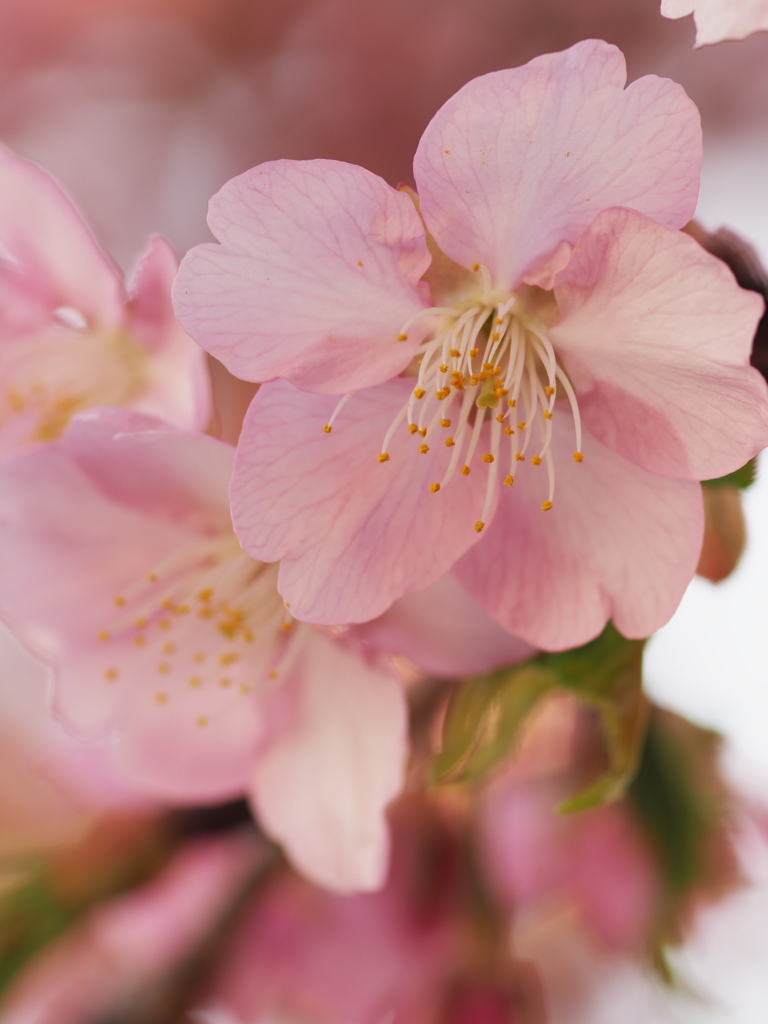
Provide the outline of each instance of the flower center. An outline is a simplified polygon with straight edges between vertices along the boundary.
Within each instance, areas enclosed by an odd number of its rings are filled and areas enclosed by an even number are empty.
[[[102,677],[106,683],[117,683],[121,675],[118,665],[129,665],[144,678],[157,678],[158,688],[150,698],[159,707],[174,701],[184,700],[196,725],[202,727],[231,711],[242,697],[271,686],[288,670],[298,651],[301,630],[297,630],[276,589],[278,565],[259,563],[243,552],[233,533],[228,532],[181,545],[114,599],[96,639],[115,657],[105,661]]]
[[[146,378],[146,356],[142,348],[123,332],[116,330],[107,333],[91,330],[77,310],[62,308],[56,311],[55,323],[48,329],[5,345],[1,364],[4,387],[0,395],[0,430],[16,444],[53,440],[61,435],[72,416],[80,410],[100,405],[126,405],[142,387]]]
[[[575,440],[574,461],[582,463],[580,414],[574,388],[557,359],[544,321],[535,311],[537,289],[526,289],[518,293],[503,293],[493,289],[486,268],[476,267],[483,275],[483,293],[462,308],[446,306],[422,310],[403,327],[399,338],[405,338],[415,322],[426,317],[434,321],[434,330],[416,352],[417,379],[411,395],[386,432],[378,459],[382,463],[390,460],[388,448],[397,430],[405,429],[417,439],[419,454],[428,455],[430,444],[441,443],[452,450],[444,475],[429,486],[431,493],[437,493],[457,476],[467,476],[480,465],[488,472],[484,506],[474,529],[480,533],[487,520],[499,481],[510,487],[526,460],[535,467],[544,465],[548,480],[548,497],[540,507],[545,511],[552,509],[555,489],[555,467],[551,449],[556,400],[563,397],[570,404]]]

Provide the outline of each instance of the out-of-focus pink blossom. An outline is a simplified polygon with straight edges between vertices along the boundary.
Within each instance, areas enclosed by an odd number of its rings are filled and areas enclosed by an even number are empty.
[[[422,805],[414,818],[395,814],[393,860],[386,887],[379,893],[341,897],[318,891],[293,875],[276,878],[268,891],[260,894],[230,937],[220,960],[220,971],[212,981],[206,1004],[231,1014],[238,1022],[300,1021],[309,1024],[423,1024],[434,1021],[453,977],[464,968],[468,955],[467,935],[463,930],[454,844]]]
[[[742,39],[757,31],[768,29],[768,2],[764,0],[661,0],[661,12],[663,16],[674,19],[681,18],[693,13],[696,26],[696,47],[729,39],[734,40]]]
[[[480,822],[484,859],[492,886],[509,907],[538,914],[576,912],[581,921],[606,948],[627,952],[641,952],[651,933],[660,890],[653,853],[637,825],[623,805],[609,805],[580,815],[562,816],[556,810],[558,791],[550,784],[499,779],[494,782],[484,800]]]
[[[119,736],[114,753],[128,778],[146,792],[180,802],[216,801],[247,791],[266,831],[285,846],[296,865],[321,883],[343,891],[378,887],[385,874],[389,839],[383,809],[401,786],[405,747],[406,715],[401,683],[388,668],[365,660],[325,632],[294,621],[275,588],[278,567],[254,562],[240,547],[231,529],[227,492],[234,450],[209,437],[168,432],[157,422],[123,410],[80,414],[60,440],[16,456],[3,468],[0,541],[5,569],[0,594],[1,611],[25,641],[55,667],[55,712],[75,733]]]
[[[0,148],[0,365],[3,381],[0,397],[0,455],[59,436],[74,412],[94,406],[121,405],[156,415],[183,429],[203,429],[210,415],[210,403],[204,357],[175,321],[170,302],[170,287],[178,263],[166,241],[154,237],[138,262],[126,289],[121,274],[102,250],[67,197],[44,171]]]
[[[299,616],[317,623],[371,620],[404,594],[425,589],[449,571],[505,629],[542,648],[567,648],[596,636],[609,617],[628,636],[645,636],[669,619],[694,571],[701,541],[702,511],[698,480],[734,470],[768,441],[768,404],[764,382],[748,366],[750,343],[763,303],[737,287],[729,271],[677,230],[690,218],[696,199],[701,143],[697,111],[677,85],[651,76],[624,88],[624,61],[615,47],[593,41],[469,83],[435,115],[416,152],[415,169],[422,219],[408,196],[358,167],[327,161],[265,163],[230,183],[212,200],[210,222],[221,244],[200,246],[185,258],[175,287],[176,307],[188,330],[235,373],[249,380],[284,379],[261,387],[245,419],[232,486],[234,523],[243,544],[255,557],[281,561],[279,588]]]
[[[257,853],[252,842],[237,836],[220,839],[201,840],[186,847],[156,879],[144,887],[98,907],[81,924],[43,952],[18,977],[4,999],[0,1010],[4,1024],[84,1024],[127,1008],[142,997],[200,943],[223,912],[255,862]]]

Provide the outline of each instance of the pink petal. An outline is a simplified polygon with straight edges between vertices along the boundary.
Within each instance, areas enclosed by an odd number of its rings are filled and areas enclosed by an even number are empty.
[[[481,542],[458,563],[455,574],[504,627],[539,647],[555,651],[580,645],[597,635],[610,618],[626,637],[645,637],[669,620],[695,570],[703,536],[703,514],[700,487],[694,483],[655,476],[630,463],[589,436],[584,439],[584,462],[572,462],[569,434],[562,423],[552,434],[557,478],[553,509],[543,513],[539,507],[547,495],[543,467],[518,472],[513,488],[504,488],[497,513]],[[558,408],[554,417],[567,417],[566,411]]]
[[[133,406],[141,411],[160,416],[181,429],[204,430],[211,416],[211,395],[205,354],[184,332],[174,315],[171,300],[171,286],[178,270],[178,261],[170,245],[161,237],[153,237],[137,262],[130,285],[130,300],[128,306],[128,329],[132,336],[152,354],[147,367],[149,379]]]
[[[701,137],[698,111],[679,85],[651,75],[623,89],[626,77],[624,58],[615,46],[588,39],[560,53],[539,56],[523,67],[492,73],[471,81],[440,109],[426,130],[417,151],[414,168],[424,219],[443,252],[464,266],[486,265],[496,288],[515,288],[523,275],[564,240],[572,243],[600,210],[617,205],[629,206],[669,226],[682,227],[695,212],[701,156]]]
[[[237,452],[231,492],[234,524],[243,547],[256,558],[270,562],[282,559],[278,586],[296,618],[329,625],[363,621],[375,617],[405,593],[427,587],[452,567],[453,562],[480,538],[473,528],[483,507],[485,480],[481,472],[461,477],[434,494],[428,488],[444,474],[451,452],[438,439],[427,454],[419,455],[419,435],[411,436],[402,425],[390,445],[391,460],[380,464],[377,459],[387,429],[408,398],[415,380],[399,379],[354,395],[342,410],[329,435],[323,431],[337,403],[336,399],[302,393],[282,381],[262,387],[248,410]]]
[[[5,463],[0,471],[0,558],[4,567],[0,587],[0,610],[19,634],[42,655],[51,658],[66,643],[96,644],[96,635],[115,612],[114,597],[154,565],[175,545],[184,542],[185,532],[180,527],[115,504],[97,490],[60,443],[38,447]]]
[[[768,29],[768,2],[764,0],[661,0],[661,12],[663,16],[673,19],[680,18],[693,13],[696,25],[696,47],[729,39],[742,39],[757,31]]]
[[[211,533],[232,529],[228,505],[228,491],[235,452],[232,447],[210,437],[176,432],[157,419],[127,410],[109,409],[88,411],[75,417],[61,442],[68,456],[89,479],[92,487],[115,503],[147,516]]]
[[[457,678],[471,674],[480,674],[527,659],[536,653],[535,649],[499,626],[457,580],[453,574],[449,573],[423,591],[406,595],[397,601],[382,615],[367,623],[352,627],[353,634],[380,653],[406,657],[423,671],[447,678]]]
[[[296,716],[261,757],[253,774],[252,790],[256,813],[269,835],[283,844],[297,868],[319,884],[339,892],[374,890],[384,884],[388,864],[389,837],[385,808],[402,787],[407,744],[407,708],[401,684],[394,674],[366,663],[332,639],[313,632],[296,666],[292,686],[298,690]]]
[[[768,443],[768,389],[759,372],[748,365],[753,336],[765,304],[757,294],[739,289],[729,269],[685,234],[673,232],[629,210],[616,209],[603,212],[584,233],[568,267],[557,276],[554,289],[562,320],[549,332],[578,395],[580,410],[593,435],[642,467],[661,474],[699,480],[717,477],[737,469]]]
[[[306,390],[333,393],[369,386],[399,373],[411,359],[418,332],[408,330],[409,342],[396,341],[406,322],[424,306],[416,285],[430,262],[423,225],[410,198],[364,169],[337,161],[315,160],[303,162],[279,161],[263,164],[228,183],[210,203],[209,225],[222,244],[197,246],[184,258],[174,291],[177,314],[189,333],[238,377],[259,382],[283,376]]]
[[[68,307],[80,312],[94,327],[119,324],[122,314],[123,294],[120,277],[112,263],[99,246],[73,205],[53,179],[37,166],[20,158],[5,148],[0,148],[0,256],[11,259],[11,268],[23,273],[30,286],[35,285],[40,299],[45,297],[48,314],[60,307]],[[0,277],[6,272],[0,266]]]

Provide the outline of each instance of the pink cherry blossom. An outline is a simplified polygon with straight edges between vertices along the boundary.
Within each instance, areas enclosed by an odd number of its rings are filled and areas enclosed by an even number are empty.
[[[742,39],[757,31],[768,29],[768,2],[764,0],[661,0],[661,15],[675,20],[693,13],[696,26],[696,47],[719,42],[728,39],[735,40]]]
[[[157,415],[184,429],[203,429],[210,415],[210,402],[204,357],[175,320],[170,301],[170,286],[177,269],[176,257],[163,238],[152,238],[125,287],[120,273],[101,249],[69,200],[45,171],[0,148],[0,368],[4,382],[0,398],[0,455],[35,442],[56,438],[76,411],[100,405],[121,405]]]
[[[185,847],[158,876],[148,884],[97,907],[81,924],[50,945],[22,971],[4,997],[1,1010],[4,1024],[81,1024],[117,1013],[135,1003],[203,941],[242,884],[260,853],[249,837],[237,836],[200,840]]]
[[[177,309],[189,332],[241,377],[266,381],[249,409],[238,449],[232,491],[235,528],[246,550],[267,561],[282,560],[278,586],[298,617],[318,623],[360,622],[379,616],[401,595],[426,590],[449,571],[506,630],[539,647],[568,648],[596,635],[610,617],[627,636],[645,636],[669,619],[695,569],[703,529],[699,480],[735,470],[768,442],[766,386],[747,360],[762,300],[739,289],[728,269],[679,232],[696,205],[701,144],[697,112],[679,86],[650,76],[626,88],[622,54],[605,43],[590,41],[469,83],[436,114],[418,146],[414,168],[423,227],[406,192],[397,193],[359,167],[328,161],[266,163],[229,183],[211,203],[210,224],[222,244],[200,246],[185,258],[174,290]]]
[[[276,591],[277,566],[255,562],[242,551],[231,529],[227,492],[234,449],[209,437],[168,432],[157,422],[125,410],[80,413],[60,440],[15,456],[1,470],[0,547],[5,568],[0,593],[0,610],[23,639],[55,668],[55,714],[72,730],[82,735],[115,737],[115,757],[130,780],[150,794],[181,802],[217,801],[247,792],[266,831],[285,847],[295,864],[318,882],[339,890],[372,889],[383,882],[389,842],[383,808],[401,787],[405,747],[405,709],[401,683],[385,665],[367,661],[323,631],[296,622]]]

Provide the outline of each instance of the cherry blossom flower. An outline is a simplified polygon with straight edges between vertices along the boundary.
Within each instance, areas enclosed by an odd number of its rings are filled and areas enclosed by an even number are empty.
[[[757,31],[768,29],[768,2],[764,0],[661,0],[661,15],[671,19],[678,19],[693,13],[696,26],[696,47],[719,42],[727,39],[734,40],[742,39]]]
[[[4,382],[0,394],[0,454],[59,436],[74,412],[99,405],[122,405],[157,415],[184,429],[203,429],[210,415],[210,403],[204,357],[175,320],[170,301],[170,286],[177,268],[176,257],[163,238],[152,238],[136,266],[126,292],[120,273],[101,249],[67,197],[45,171],[0,148],[0,368]]]
[[[0,590],[0,610],[24,641],[55,668],[54,711],[66,726],[84,737],[117,734],[115,755],[127,777],[150,794],[181,802],[218,801],[247,792],[264,829],[286,848],[294,863],[318,882],[340,890],[373,889],[383,881],[389,843],[383,808],[401,787],[405,745],[405,707],[401,683],[387,667],[366,661],[324,631],[295,622],[276,590],[277,566],[254,562],[240,547],[232,532],[227,493],[234,449],[209,437],[167,432],[155,421],[125,410],[80,413],[60,440],[15,456],[1,469],[0,543],[5,569]]]
[[[703,529],[699,480],[734,470],[768,442],[766,386],[748,366],[750,343],[763,303],[738,288],[728,270],[679,231],[694,211],[702,146],[697,111],[678,85],[649,75],[625,88],[625,62],[614,46],[589,40],[520,67],[472,80],[439,110],[420,141],[414,167],[420,206],[361,168],[325,160],[263,164],[229,183],[212,201],[209,221],[221,244],[200,246],[185,257],[175,288],[176,309],[189,332],[241,378],[265,381],[246,415],[232,485],[234,527],[253,557],[282,561],[278,586],[298,617],[320,623],[370,620],[404,594],[425,589],[450,570],[503,627],[536,646],[565,649],[597,634],[609,617],[628,636],[645,636],[669,619],[695,569]]]

